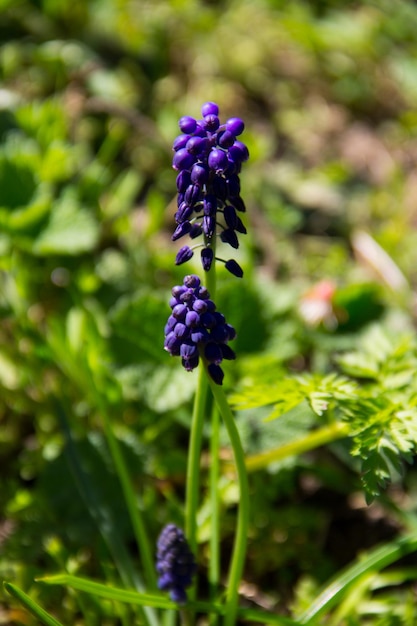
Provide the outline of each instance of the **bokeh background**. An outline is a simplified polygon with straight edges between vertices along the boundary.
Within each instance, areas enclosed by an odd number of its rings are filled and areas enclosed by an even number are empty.
[[[241,282],[219,267],[219,306],[238,330],[236,363],[226,366],[226,391],[250,379],[272,383],[287,372],[329,371],[335,351],[351,347],[369,323],[390,319],[394,328],[414,332],[417,253],[417,6],[413,1],[271,0],[0,0],[0,455],[2,486],[0,497],[0,577],[13,580],[69,623],[82,623],[73,595],[33,584],[34,576],[64,568],[99,579],[118,580],[112,564],[78,493],[64,457],[65,438],[53,403],[59,398],[103,505],[114,511],[120,536],[129,544],[131,533],[103,440],[100,412],[105,405],[135,477],[153,537],[168,519],[181,519],[189,419],[195,380],[161,349],[170,287],[182,281],[184,267],[173,266],[177,244],[172,243],[176,192],[171,149],[181,115],[199,116],[203,102],[217,101],[222,119],[239,115],[247,125],[243,136],[251,155],[241,175],[248,233],[237,254],[246,276]],[[394,485],[390,507],[364,504],[354,463],[349,462],[347,448],[299,459],[253,476],[255,511],[246,577],[248,598],[286,613],[313,597],[318,585],[363,549],[398,533],[400,523],[388,513],[393,501],[412,508],[416,499],[414,469],[409,467],[405,482]],[[259,433],[259,423],[242,419],[242,434],[248,451],[296,437],[311,426],[309,420]],[[233,536],[235,489],[226,479],[222,493],[225,509],[223,534],[226,553]],[[89,608],[91,624],[120,624],[114,608],[100,602]],[[34,623],[4,598],[0,623]],[[210,526],[202,511],[201,542],[206,541]],[[194,259],[185,271],[201,271]],[[414,598],[410,589],[402,608]]]

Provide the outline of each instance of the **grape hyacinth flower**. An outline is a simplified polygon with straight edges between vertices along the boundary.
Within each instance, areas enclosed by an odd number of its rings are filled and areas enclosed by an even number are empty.
[[[190,372],[198,366],[200,357],[207,363],[207,371],[216,384],[222,385],[224,374],[220,366],[223,359],[235,359],[235,352],[227,345],[228,341],[234,339],[236,335],[234,328],[226,322],[225,318],[220,312],[216,311],[216,305],[210,298],[208,290],[202,285],[198,275],[187,275],[183,281],[183,285],[173,287],[170,303],[172,311],[165,327],[165,340],[164,347],[172,356],[181,356],[183,367]]]
[[[171,523],[164,527],[157,541],[156,569],[159,576],[158,583],[158,587],[163,590],[169,590],[172,601],[182,604],[186,603],[187,597],[185,589],[191,585],[193,576],[196,570],[196,563],[182,530],[175,525]]]
[[[178,172],[176,183],[178,192],[177,203],[178,207],[175,216],[177,226],[172,236],[173,242],[188,234],[192,240],[203,234],[204,241],[201,253],[202,266],[205,271],[209,270],[214,259],[215,237],[219,236],[221,241],[236,249],[239,245],[237,233],[244,234],[248,232],[237,213],[246,211],[244,202],[240,195],[240,184],[239,175],[242,163],[250,157],[246,145],[236,138],[244,131],[244,122],[239,118],[230,118],[224,124],[220,124],[218,105],[212,102],[206,102],[202,108],[202,120],[197,120],[189,116],[182,117],[179,121],[179,127],[182,132],[173,143],[174,154],[172,164]],[[194,252],[193,247],[183,246],[179,251],[176,258],[176,265],[184,263],[192,257]],[[241,277],[243,272],[237,262],[232,259],[225,262],[225,267],[236,276]]]

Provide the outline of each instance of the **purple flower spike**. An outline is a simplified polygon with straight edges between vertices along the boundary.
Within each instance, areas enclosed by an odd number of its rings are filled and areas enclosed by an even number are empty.
[[[197,568],[194,556],[191,551],[187,541],[182,530],[172,523],[165,526],[159,536],[157,543],[156,570],[159,576],[158,581],[158,587],[162,590],[166,590],[170,592],[171,600],[179,604],[184,604],[187,600],[186,588],[192,584],[192,580]]]
[[[217,311],[215,303],[210,299],[210,295],[207,289],[201,285],[199,277],[195,275],[189,275],[184,278],[183,285],[173,287],[170,303],[172,311],[165,328],[165,336],[164,349],[173,356],[179,356],[186,371],[191,371],[198,366],[200,357],[207,365],[210,376],[218,384],[222,384],[223,378],[223,373],[220,366],[224,359],[234,359],[234,351],[227,344],[236,334],[234,328],[226,322],[224,315]]]
[[[183,134],[177,137],[174,142],[173,168],[179,171],[176,182],[178,194],[177,201],[178,210],[175,214],[177,227],[173,236],[174,240],[188,234],[191,239],[203,236],[203,250],[210,250],[215,247],[214,237],[219,236],[221,241],[235,248],[239,245],[237,233],[245,235],[246,229],[241,221],[236,215],[237,211],[243,212],[247,209],[240,195],[240,183],[239,176],[243,162],[249,158],[249,153],[245,144],[237,138],[244,131],[244,123],[239,117],[231,117],[222,125],[220,121],[218,104],[207,101],[202,107],[202,119],[197,121],[194,117],[184,116],[179,120],[179,127]],[[177,264],[184,263],[192,257],[189,250],[182,249],[177,256]],[[210,256],[210,252],[204,252],[201,257],[204,270],[210,267],[214,259]],[[237,276],[242,274],[233,264],[229,271]]]

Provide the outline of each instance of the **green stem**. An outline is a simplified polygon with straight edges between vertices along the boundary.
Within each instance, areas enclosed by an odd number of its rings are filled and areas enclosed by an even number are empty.
[[[147,581],[151,589],[157,589],[156,575],[153,554],[150,548],[150,544],[142,517],[141,517],[133,485],[122,453],[117,439],[114,435],[110,417],[100,398],[98,402],[101,415],[103,422],[105,434],[115,470],[120,482],[131,521]]]
[[[228,584],[226,596],[226,603],[225,626],[234,626],[238,609],[239,589],[245,559],[249,521],[249,489],[245,463],[245,458],[238,431],[235,424],[234,417],[231,411],[222,388],[213,382],[207,373],[212,392],[221,415],[225,423],[233,451],[239,486],[239,505],[237,527],[231,564],[229,569]]]
[[[309,433],[305,437],[270,450],[257,454],[246,457],[246,467],[248,472],[254,471],[265,468],[271,463],[279,461],[290,456],[296,456],[308,451],[329,443],[337,439],[343,438],[347,436],[349,430],[347,424],[339,422],[332,423]]]
[[[207,380],[203,367],[201,367],[199,373],[198,381],[193,410],[190,436],[186,482],[185,528],[187,540],[193,553],[197,555],[197,515],[199,494],[200,476],[200,459],[207,394],[208,387]],[[192,589],[188,594],[192,597]]]
[[[220,450],[220,422],[218,409],[213,406],[212,417],[212,425],[210,445],[210,501],[211,505],[210,548],[209,579],[210,584],[211,598],[214,601],[217,597],[220,574],[220,533],[219,496],[218,492],[220,472],[219,454]],[[218,618],[217,614],[213,614],[210,621],[211,626],[215,626],[218,622]]]

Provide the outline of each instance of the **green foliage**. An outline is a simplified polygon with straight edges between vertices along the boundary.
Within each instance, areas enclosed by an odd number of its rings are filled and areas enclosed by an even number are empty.
[[[411,0],[348,3],[337,0],[252,0],[60,1],[0,0],[0,459],[1,465],[0,576],[10,582],[1,598],[4,623],[122,624],[176,622],[171,601],[161,594],[136,591],[149,577],[142,543],[153,554],[153,542],[165,521],[182,522],[192,401],[198,373],[187,373],[162,348],[170,288],[188,272],[201,272],[197,254],[187,268],[174,266],[175,173],[171,169],[171,146],[181,114],[197,115],[204,100],[218,101],[224,116],[242,116],[251,158],[241,177],[248,233],[237,252],[246,272],[242,282],[218,270],[218,305],[237,330],[236,361],[226,364],[224,387],[235,410],[250,480],[251,518],[239,623],[319,623],[379,626],[416,623],[415,570],[400,558],[415,549],[414,539],[402,533],[416,527],[417,480],[414,460],[417,442],[415,297],[417,252],[415,190],[417,7]],[[223,555],[230,554],[238,495],[228,437],[222,431],[219,453],[220,541]],[[199,467],[202,490],[199,570],[204,576],[211,559],[212,503],[207,496],[211,459],[204,453]],[[206,600],[195,607],[221,622],[224,604]],[[316,298],[322,281],[332,285],[332,295]],[[118,449],[131,483],[123,481],[123,464],[114,467]],[[225,581],[228,558],[223,558],[218,580]],[[367,246],[358,246],[356,233],[368,233]],[[219,242],[218,255],[228,259],[230,250]],[[203,434],[206,447],[212,428],[206,420]],[[152,602],[156,611],[142,612],[141,607]],[[22,617],[18,604],[35,614]],[[280,615],[299,615],[298,622]],[[33,581],[48,574],[43,585]]]
[[[380,493],[389,481],[403,474],[403,461],[412,462],[413,454],[416,450],[417,435],[416,384],[417,344],[415,336],[410,334],[397,336],[380,326],[373,326],[357,339],[358,350],[338,355],[337,363],[347,377],[334,372],[326,375],[308,374],[283,379],[272,386],[252,381],[250,386],[231,396],[232,405],[239,411],[267,407],[263,418],[267,421],[282,418],[307,402],[316,416],[326,420],[340,419],[347,423],[347,434],[352,440],[351,455],[361,458],[361,477],[369,503]]]

